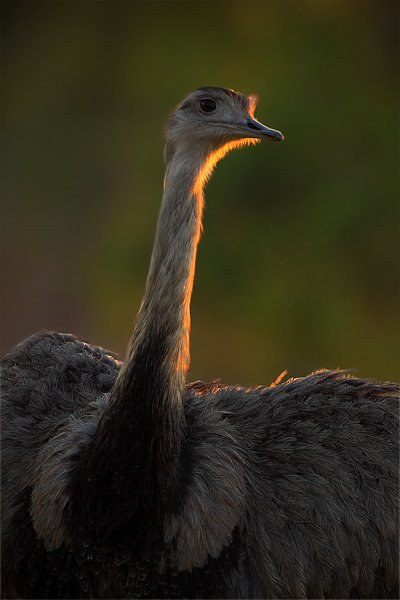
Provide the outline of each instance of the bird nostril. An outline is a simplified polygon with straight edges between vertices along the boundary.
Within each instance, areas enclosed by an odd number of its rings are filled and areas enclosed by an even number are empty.
[[[257,124],[256,123],[252,121],[248,121],[247,124],[247,125],[250,129],[259,130],[263,128]]]

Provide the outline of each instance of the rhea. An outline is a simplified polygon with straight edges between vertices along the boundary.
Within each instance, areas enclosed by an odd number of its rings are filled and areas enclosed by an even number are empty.
[[[34,335],[15,347],[2,361],[3,430],[2,435],[3,482],[2,487],[2,597],[27,598],[398,598],[398,386],[360,379],[339,371],[322,371],[270,387],[247,389],[219,384],[185,383],[189,362],[190,304],[203,209],[203,188],[215,164],[232,148],[262,140],[282,141],[283,135],[254,119],[256,99],[227,89],[207,87],[194,91],[173,111],[166,128],[164,191],[147,282],[125,361],[122,365],[107,351],[87,344],[70,335],[47,332]]]

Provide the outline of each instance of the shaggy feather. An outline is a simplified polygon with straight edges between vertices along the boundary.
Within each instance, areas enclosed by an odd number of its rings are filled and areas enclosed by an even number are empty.
[[[165,514],[163,528],[137,556],[132,549],[97,547],[76,535],[68,518],[69,485],[73,476],[74,455],[87,445],[103,412],[119,367],[107,351],[89,346],[70,336],[46,333],[28,339],[2,361],[3,409],[3,584],[5,597],[208,597],[261,597],[265,598],[312,597],[398,597],[398,464],[397,459],[398,389],[394,385],[349,378],[345,373],[325,371],[268,388],[249,389],[197,383],[187,386],[185,410],[188,425],[182,459],[188,471],[182,481],[176,513]],[[145,523],[151,539],[152,523]]]

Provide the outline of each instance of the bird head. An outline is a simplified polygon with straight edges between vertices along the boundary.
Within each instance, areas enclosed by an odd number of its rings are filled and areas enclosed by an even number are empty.
[[[170,117],[166,130],[166,145],[175,148],[179,146],[187,149],[189,144],[192,152],[194,145],[206,152],[213,152],[223,148],[227,151],[234,147],[263,140],[280,141],[284,139],[283,133],[270,128],[256,120],[254,116],[257,100],[255,96],[247,96],[229,89],[214,87],[204,87],[196,90],[188,95],[177,107]]]

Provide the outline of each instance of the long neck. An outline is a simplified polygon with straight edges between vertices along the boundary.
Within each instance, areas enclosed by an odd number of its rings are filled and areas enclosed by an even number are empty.
[[[96,494],[95,489],[107,487],[108,502],[110,502],[110,488],[115,488],[120,510],[131,510],[136,503],[140,506],[168,501],[179,477],[180,456],[185,433],[184,398],[185,378],[189,363],[190,303],[192,292],[197,246],[200,238],[203,203],[203,186],[206,176],[217,159],[213,160],[204,152],[199,151],[196,157],[182,149],[171,153],[167,165],[164,190],[146,288],[127,356],[112,392],[109,404],[101,419],[84,459],[84,477],[88,478],[89,470],[92,490],[88,494]],[[120,498],[125,495],[129,500],[129,509],[123,506]]]
[[[144,295],[131,341],[125,371],[120,374],[122,378],[126,377],[126,371],[139,360],[151,339],[162,347],[162,365],[164,372],[166,402],[181,403],[186,374],[190,360],[189,340],[190,328],[190,303],[192,294],[197,248],[201,232],[201,223],[203,208],[203,195],[202,186],[199,182],[205,161],[202,153],[188,160],[183,152],[176,152],[171,158],[166,171],[164,193],[160,210],[151,262]]]

